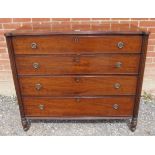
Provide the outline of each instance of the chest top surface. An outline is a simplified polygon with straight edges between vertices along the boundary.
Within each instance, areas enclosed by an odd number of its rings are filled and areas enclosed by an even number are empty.
[[[143,35],[141,34],[147,35],[150,33],[133,25],[130,25],[130,23],[127,27],[127,24],[114,24],[108,29],[106,29],[102,28],[102,30],[96,29],[98,28],[94,28],[92,29],[91,27],[86,29],[87,30],[77,29],[71,28],[65,29],[63,25],[62,26],[58,25],[59,26],[54,26],[54,29],[52,25],[53,24],[49,24],[44,26],[40,25],[40,26],[33,24],[35,25],[28,26],[24,26],[19,28],[19,29],[9,32],[5,33],[5,36],[18,36],[37,35],[112,35],[110,34],[115,35],[119,34],[124,35],[124,34]]]

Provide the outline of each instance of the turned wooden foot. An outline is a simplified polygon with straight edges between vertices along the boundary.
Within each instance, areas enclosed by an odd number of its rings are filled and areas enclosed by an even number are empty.
[[[28,131],[31,125],[30,121],[25,118],[21,118],[23,119],[21,120],[24,131]]]
[[[137,118],[132,118],[130,125],[130,129],[133,133],[136,129],[137,123]]]

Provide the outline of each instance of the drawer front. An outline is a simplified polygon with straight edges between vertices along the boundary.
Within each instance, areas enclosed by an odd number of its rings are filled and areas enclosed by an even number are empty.
[[[64,74],[121,74],[123,73],[130,74],[138,73],[139,61],[140,55],[138,54],[123,54],[125,55],[119,54],[98,54],[96,55],[65,55],[35,56],[20,56],[20,55],[16,57],[16,61],[18,74],[23,75],[45,75]]]
[[[22,95],[29,96],[78,96],[87,96],[118,95],[134,95],[136,91],[136,89],[137,77],[135,76],[58,76],[50,77],[46,76],[48,77],[21,77],[19,78],[21,89],[21,91]]]
[[[27,97],[23,97],[23,101],[25,114],[26,116],[45,117],[87,117],[96,116],[101,117],[112,116],[110,117],[117,116],[131,116],[132,114],[134,102],[134,97],[118,97],[108,98],[110,97],[104,98],[37,98],[31,97],[33,98]]]
[[[13,39],[13,43],[15,54],[42,54],[63,53],[75,53],[80,52],[85,53],[90,52],[92,53],[97,52],[95,53],[110,52],[114,53],[116,52],[127,53],[125,52],[134,53],[140,53],[141,51],[141,47],[142,37],[140,36],[133,35],[125,36],[120,35],[111,36],[113,35],[101,36],[83,36],[75,35],[63,36],[59,35],[61,36],[36,36],[14,37]]]

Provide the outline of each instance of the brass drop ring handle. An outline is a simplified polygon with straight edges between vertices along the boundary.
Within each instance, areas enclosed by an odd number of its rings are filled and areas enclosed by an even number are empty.
[[[124,47],[124,43],[122,42],[118,42],[117,47],[120,48],[120,49]]]
[[[40,90],[42,87],[43,86],[39,83],[37,84],[35,84],[35,86],[36,90]]]
[[[116,68],[120,68],[122,65],[122,63],[120,62],[116,62],[115,66]]]
[[[33,67],[34,69],[38,69],[40,65],[38,64],[40,63],[33,63]]]
[[[81,62],[80,61],[80,58],[78,57],[77,57],[73,60],[77,63]]]
[[[74,62],[79,63],[80,61],[80,54],[76,54],[76,55],[73,60]]]
[[[75,37],[74,40],[75,43],[78,43],[79,41],[79,37]]]
[[[114,88],[119,89],[121,86],[121,84],[119,83],[115,83],[114,86]]]
[[[80,78],[78,77],[76,77],[75,80],[78,84],[80,82]]]
[[[35,43],[31,43],[31,47],[32,49],[36,49],[37,48],[37,44]]]
[[[114,107],[112,108],[116,110],[120,107],[119,106],[118,104],[115,104],[111,107]]]
[[[80,98],[76,98],[76,102],[80,102]]]
[[[40,110],[44,110],[44,105],[43,104],[39,104],[39,106],[38,106]]]

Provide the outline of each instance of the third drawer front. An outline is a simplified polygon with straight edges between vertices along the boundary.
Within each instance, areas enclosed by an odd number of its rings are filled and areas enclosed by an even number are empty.
[[[119,54],[98,54],[96,55],[61,55],[41,56],[17,56],[16,59],[17,68],[18,74],[23,75],[42,75],[67,74],[123,74],[137,74],[138,72],[140,54],[123,54],[125,55]]]
[[[112,95],[135,95],[136,90],[137,78],[136,76],[58,76],[50,77],[46,76],[48,77],[21,77],[19,78],[21,90],[22,95],[31,96],[83,96],[93,96]]]
[[[131,116],[133,111],[134,101],[134,97],[128,97],[124,96],[122,97],[114,97],[94,98],[60,98],[40,97],[41,98],[35,97],[23,97],[23,100],[24,108],[26,116],[37,117],[81,117],[89,117],[93,116],[100,117],[105,117],[110,116],[108,117],[121,116]]]

